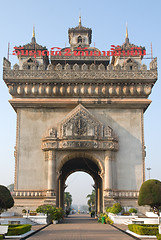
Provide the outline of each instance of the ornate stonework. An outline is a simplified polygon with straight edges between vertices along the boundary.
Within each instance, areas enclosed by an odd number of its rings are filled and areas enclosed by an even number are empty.
[[[133,60],[125,65],[126,69],[127,70],[121,69],[116,66],[114,70],[103,70],[104,66],[100,64],[97,68],[93,69],[93,65],[91,65],[89,69],[83,70],[89,66],[82,64],[82,70],[80,70],[78,65],[74,65],[72,70],[68,64],[64,67],[63,71],[61,64],[57,64],[56,70],[53,69],[53,65],[49,65],[47,70],[42,70],[42,65],[39,66],[41,70],[37,70],[36,63],[31,69],[27,70],[18,70],[17,64],[12,71],[10,68],[10,64],[8,60],[4,59],[4,66],[3,77],[9,89],[10,94],[15,97],[27,98],[40,97],[38,98],[63,97],[91,97],[118,98],[122,97],[131,98],[147,98],[151,92],[153,86],[157,78],[157,72],[155,64],[151,64],[151,70],[146,70],[143,65],[142,70],[137,69],[137,65]],[[133,65],[133,69],[131,72],[129,69],[132,63]],[[92,71],[90,70],[92,67]]]
[[[69,149],[86,149],[103,150],[107,150],[118,151],[118,140],[116,136],[113,132],[112,128],[104,126],[97,120],[94,117],[86,108],[79,104],[73,111],[69,113],[66,117],[58,126],[58,132],[56,129],[52,128],[48,130],[46,135],[42,141],[42,149],[46,151],[50,149],[60,149],[64,150]]]

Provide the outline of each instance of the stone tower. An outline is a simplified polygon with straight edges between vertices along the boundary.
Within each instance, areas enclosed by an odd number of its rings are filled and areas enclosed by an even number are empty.
[[[150,70],[141,62],[142,58],[136,53],[131,56],[126,56],[127,51],[136,51],[137,46],[130,44],[127,34],[125,42],[121,47],[121,52],[120,56],[114,55],[110,63],[110,57],[103,54],[96,48],[90,47],[92,36],[92,29],[83,27],[79,18],[79,25],[68,30],[70,47],[60,49],[49,56],[46,48],[36,43],[35,32],[31,42],[15,50],[19,60],[19,65],[15,64],[12,70],[10,61],[4,58],[3,69],[3,78],[13,99],[9,101],[17,114],[17,122],[15,156],[15,186],[14,195],[16,207],[27,206],[34,209],[40,204],[51,203],[63,208],[63,195],[66,179],[72,173],[78,171],[85,171],[94,178],[96,193],[96,208],[97,212],[103,211],[107,204],[119,202],[124,206],[136,206],[139,189],[145,178],[145,157],[144,134],[144,113],[151,102],[148,98],[157,79],[157,62],[155,58],[150,64]],[[140,52],[146,49],[140,47]]]

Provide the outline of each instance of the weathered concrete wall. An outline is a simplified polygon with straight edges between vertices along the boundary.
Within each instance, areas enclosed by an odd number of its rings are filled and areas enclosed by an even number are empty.
[[[47,189],[47,161],[43,160],[45,159],[44,154],[41,148],[42,138],[47,130],[52,127],[57,128],[58,123],[66,117],[66,116],[72,109],[63,108],[47,109],[26,109],[24,108],[19,111],[19,120],[18,143],[17,170],[18,174],[17,189],[24,190],[36,190]],[[112,127],[119,139],[119,151],[115,153],[116,161],[115,168],[113,165],[113,172],[115,172],[112,185],[121,190],[139,190],[143,180],[142,144],[142,110],[130,109],[94,109],[88,109],[99,121],[106,125]],[[68,151],[66,151],[57,154],[57,167],[60,163],[60,162]],[[104,152],[98,152],[94,154],[101,160],[102,164],[104,163]]]
[[[121,190],[139,190],[143,180],[143,172],[142,149],[142,110],[138,109],[139,110],[133,109],[91,109],[92,114],[96,116],[104,124],[106,124],[112,127],[119,139],[119,151],[115,153],[116,155],[116,159],[117,181],[117,188]]]

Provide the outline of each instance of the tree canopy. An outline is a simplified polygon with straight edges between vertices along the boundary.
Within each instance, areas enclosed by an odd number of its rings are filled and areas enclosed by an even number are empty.
[[[150,208],[153,208],[153,211],[158,213],[157,214],[159,215],[159,208],[161,205],[161,182],[159,180],[151,179],[146,181],[142,184],[142,185],[139,192],[138,205],[140,206],[144,205],[148,205],[152,207]]]
[[[9,190],[4,186],[2,185],[0,185],[0,213],[4,211],[2,210],[6,210],[12,207],[13,207],[14,203],[14,201]]]

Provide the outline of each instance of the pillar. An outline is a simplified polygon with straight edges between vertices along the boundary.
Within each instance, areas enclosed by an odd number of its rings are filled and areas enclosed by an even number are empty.
[[[56,185],[56,165],[55,160],[56,162],[55,155],[55,151],[51,150],[49,150],[48,155],[48,187],[47,185],[48,190],[47,192],[48,196],[53,196],[54,194],[55,189]]]
[[[59,192],[58,190],[59,194],[59,209],[61,206],[61,179],[59,179]]]
[[[106,154],[105,159],[105,174],[104,185],[104,189],[107,190],[112,190],[113,186],[112,185],[113,180],[112,177],[113,177],[112,170],[112,158],[111,153],[110,151],[106,151],[105,154]]]
[[[100,213],[101,212],[100,205],[100,199],[101,201],[100,196],[100,186],[98,184],[97,193],[97,212]]]

